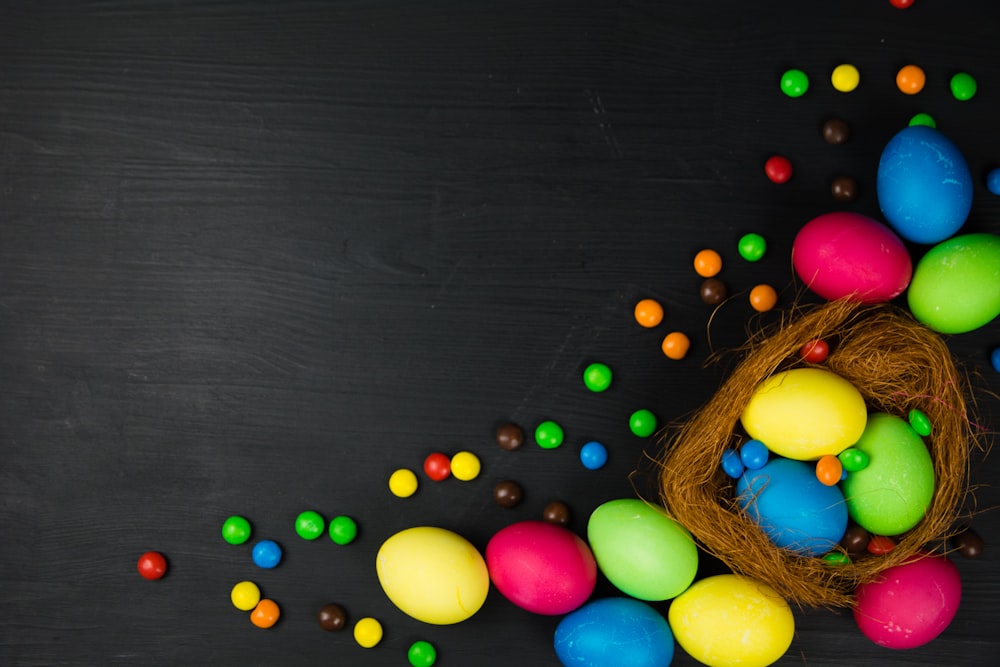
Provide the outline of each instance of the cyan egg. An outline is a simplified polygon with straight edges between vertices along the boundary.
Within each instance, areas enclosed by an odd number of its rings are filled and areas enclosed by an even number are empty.
[[[887,221],[900,236],[915,243],[935,244],[954,235],[966,221],[972,205],[973,182],[966,160],[955,144],[935,128],[918,125],[904,128],[889,141],[882,153],[877,172],[877,195],[880,207]]]
[[[826,486],[817,479],[814,464],[783,458],[774,458],[761,469],[747,471],[737,482],[738,503],[764,531],[775,545],[806,556],[819,556],[835,548],[846,531],[848,516],[843,494],[837,486]]]
[[[666,619],[648,604],[632,598],[614,597],[592,601],[565,616],[557,627],[554,638],[554,648],[561,663],[566,666],[581,667],[665,667],[671,663],[674,651],[674,637]]]

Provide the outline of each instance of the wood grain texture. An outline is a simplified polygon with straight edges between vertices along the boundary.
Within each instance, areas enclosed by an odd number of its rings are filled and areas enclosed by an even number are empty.
[[[492,593],[482,612],[457,627],[427,626],[403,615],[381,594],[372,563],[381,540],[403,527],[429,523],[457,530],[482,548],[496,530],[517,519],[539,518],[546,501],[561,497],[574,508],[573,529],[583,534],[588,513],[603,500],[652,491],[647,455],[657,448],[628,434],[627,415],[648,406],[666,421],[682,418],[710,397],[724,369],[701,366],[711,350],[741,343],[751,310],[736,298],[709,322],[689,261],[705,245],[724,251],[726,279],[734,293],[770,281],[789,305],[797,292],[787,257],[798,226],[835,206],[827,186],[835,174],[852,173],[862,185],[852,209],[878,217],[874,172],[883,143],[915,112],[928,111],[965,152],[977,181],[968,230],[1000,232],[1000,206],[978,177],[1000,157],[994,119],[1000,103],[996,3],[920,1],[907,11],[863,0],[838,3],[472,2],[176,0],[3,2],[0,25],[0,665],[401,665],[410,642],[426,638],[439,647],[439,665],[556,665],[550,642],[558,619],[529,615]],[[962,608],[948,632],[925,648],[899,653],[877,648],[859,634],[848,614],[800,610],[796,639],[780,665],[987,665],[1000,649],[994,617],[999,596],[997,461],[975,463],[984,559],[958,562],[966,587]],[[397,467],[418,468],[426,453],[464,449],[480,454],[485,474],[474,482],[429,483],[407,502],[389,496],[384,479]],[[492,441],[493,428],[509,418],[529,427],[549,417],[565,424],[569,443],[558,451],[501,452]],[[252,518],[257,536],[284,543],[287,560],[274,572],[255,569],[246,549],[220,540],[220,521],[233,512]],[[357,517],[362,533],[350,547],[302,542],[293,532],[294,515],[307,508]],[[695,343],[687,360],[669,363],[658,351],[664,330],[641,331],[629,320],[633,303],[645,295],[665,303],[668,328],[688,331]],[[352,620],[376,615],[387,628],[383,645],[366,652],[349,635],[320,632],[315,610],[331,600],[346,606]],[[282,605],[283,618],[273,631],[259,631],[228,603],[231,585],[249,577]],[[948,340],[957,355],[997,391],[986,354],[1000,342],[997,322]],[[892,85],[893,72],[908,61],[923,65],[930,84],[918,98],[904,98]],[[604,396],[584,392],[578,372],[596,358],[615,369],[615,386]],[[163,581],[146,583],[135,573],[135,559],[148,548],[164,551],[172,569]],[[813,74],[813,89],[799,101],[782,97],[777,76],[793,65]],[[592,474],[575,460],[578,445],[592,437],[610,445],[610,465]],[[774,151],[794,159],[796,178],[780,188],[764,180],[760,164]],[[734,242],[748,230],[765,234],[771,250],[759,265],[739,261]],[[825,77],[842,60],[859,66],[863,86],[849,96],[834,92]],[[489,499],[494,481],[517,479],[527,491],[523,506],[504,511]],[[846,117],[856,134],[843,148],[824,144],[817,128],[832,113]],[[953,101],[944,81],[959,68],[974,73],[981,89],[970,103]],[[984,396],[982,422],[995,429],[1000,407]],[[674,665],[695,664],[679,650]]]

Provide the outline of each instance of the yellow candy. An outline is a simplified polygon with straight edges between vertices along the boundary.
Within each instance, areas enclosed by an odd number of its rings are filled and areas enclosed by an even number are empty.
[[[383,635],[383,629],[381,624],[377,619],[370,617],[366,617],[361,619],[356,623],[353,631],[355,640],[358,644],[364,648],[372,648],[381,642]]]
[[[696,660],[710,667],[766,667],[781,658],[790,646],[794,633],[794,618],[788,603],[770,586],[750,578],[730,574],[707,577],[695,583],[673,601],[668,612],[668,620],[675,638],[684,650]]]
[[[841,64],[834,69],[831,76],[831,82],[835,89],[845,93],[853,91],[859,85],[860,77],[859,72],[855,66],[848,64]]]
[[[481,464],[479,458],[473,453],[467,451],[463,451],[454,455],[451,460],[451,473],[453,477],[462,481],[469,481],[476,478],[479,474],[481,470]]]
[[[235,584],[231,591],[231,601],[236,608],[242,611],[251,611],[256,607],[261,598],[261,593],[259,588],[254,582],[248,581],[243,581]]]
[[[390,491],[397,497],[406,498],[412,496],[416,491],[418,487],[418,480],[414,472],[411,470],[403,468],[395,471],[391,475],[388,483]]]
[[[774,454],[798,460],[817,460],[827,454],[836,455],[856,442],[864,431],[867,420],[867,408],[859,391],[847,380],[829,371],[816,368],[797,368],[770,376],[757,387],[741,416],[741,422],[750,437],[762,441]]]
[[[380,584],[388,597],[401,611],[425,623],[444,625],[460,622],[474,615],[485,602],[490,585],[489,574],[483,557],[471,543],[456,533],[441,528],[424,526],[405,529],[388,538],[379,549],[376,559],[376,569]]]

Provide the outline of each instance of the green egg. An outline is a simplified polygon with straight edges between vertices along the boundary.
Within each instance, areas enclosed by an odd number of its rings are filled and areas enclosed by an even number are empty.
[[[630,596],[647,601],[660,601],[673,598],[685,591],[693,581],[698,567],[698,551],[690,532],[679,523],[666,515],[661,508],[637,499],[623,498],[606,502],[595,509],[588,521],[587,536],[597,564],[601,571],[613,585]]]
[[[1000,236],[984,233],[977,233],[953,237],[932,247],[917,264],[907,293],[910,310],[918,321],[939,332],[951,334],[968,332],[984,326],[1000,314]]]
[[[870,457],[869,465],[863,469],[852,473],[841,483],[850,517],[859,525],[874,534],[888,536],[899,535],[914,527],[925,515],[934,493],[935,479],[933,464],[928,451],[921,438],[903,418],[883,413],[874,413],[869,416],[865,430],[854,447]]]

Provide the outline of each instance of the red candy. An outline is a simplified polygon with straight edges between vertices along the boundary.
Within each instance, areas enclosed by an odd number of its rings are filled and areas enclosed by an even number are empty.
[[[883,555],[892,551],[896,545],[895,541],[890,537],[878,535],[872,535],[868,544],[867,549],[869,552],[875,555]]]
[[[774,155],[765,162],[765,172],[767,176],[772,182],[780,184],[788,181],[792,176],[792,166],[790,161],[785,157],[778,155]]]
[[[449,477],[451,473],[451,462],[449,457],[442,453],[436,452],[427,456],[423,464],[423,468],[426,475],[433,481],[441,481]]]
[[[150,551],[141,555],[138,560],[137,567],[139,574],[147,580],[156,580],[161,578],[165,575],[167,568],[166,558],[160,553],[155,551]]]
[[[891,5],[896,8],[900,9],[904,9],[909,7],[913,5],[914,0],[889,0]]]
[[[829,353],[829,346],[824,340],[819,339],[809,341],[802,346],[799,351],[799,355],[805,362],[817,364],[824,362]]]

